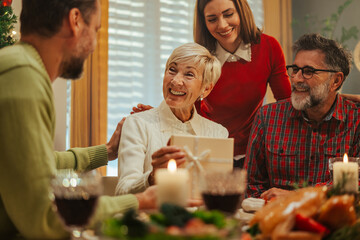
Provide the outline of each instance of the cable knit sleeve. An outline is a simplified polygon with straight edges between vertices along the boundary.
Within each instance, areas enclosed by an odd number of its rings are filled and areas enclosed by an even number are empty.
[[[90,170],[106,165],[108,163],[106,145],[100,145],[96,146],[82,148],[72,148],[64,152],[55,152],[55,158],[57,166],[57,169],[69,169],[67,168],[75,169],[79,171]]]

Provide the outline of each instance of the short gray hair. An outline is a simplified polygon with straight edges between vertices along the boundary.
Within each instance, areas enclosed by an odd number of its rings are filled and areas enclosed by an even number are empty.
[[[176,63],[193,62],[198,67],[203,69],[202,82],[202,86],[207,86],[212,83],[215,85],[219,78],[221,73],[221,64],[219,60],[214,56],[204,47],[196,43],[186,43],[174,49],[167,61],[165,71],[167,71],[171,63]]]
[[[306,34],[301,37],[294,43],[293,50],[296,55],[299,51],[306,50],[319,50],[325,54],[325,63],[328,67],[332,69],[344,73],[344,81],[349,74],[351,67],[352,57],[350,52],[342,47],[339,43],[334,40],[326,38],[316,33],[311,34]]]

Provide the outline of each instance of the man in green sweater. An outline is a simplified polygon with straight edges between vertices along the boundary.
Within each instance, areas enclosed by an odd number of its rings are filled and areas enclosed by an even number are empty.
[[[107,164],[108,160],[115,160],[119,142],[121,127],[121,123],[108,144],[86,148],[79,148],[71,149],[66,152],[54,152],[55,110],[51,83],[58,77],[74,79],[81,75],[84,61],[93,50],[96,44],[96,34],[100,27],[100,5],[99,0],[23,0],[21,16],[21,40],[18,44],[0,50],[0,164],[0,239],[10,239],[17,234],[27,238],[46,239],[64,238],[68,236],[52,209],[52,205],[48,195],[50,182],[57,169],[72,168],[81,171],[94,169]],[[92,222],[99,221],[116,213],[132,208],[155,208],[155,189],[150,189],[146,192],[136,195],[126,195],[114,197],[101,196]]]

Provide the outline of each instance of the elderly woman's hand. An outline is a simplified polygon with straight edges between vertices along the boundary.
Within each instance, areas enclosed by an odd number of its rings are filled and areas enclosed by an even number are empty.
[[[185,154],[182,149],[176,146],[166,146],[161,148],[152,154],[152,162],[153,170],[149,177],[149,184],[152,185],[154,184],[154,172],[159,168],[167,168],[168,162],[169,160],[174,159],[176,162],[178,167],[179,166],[185,163]]]

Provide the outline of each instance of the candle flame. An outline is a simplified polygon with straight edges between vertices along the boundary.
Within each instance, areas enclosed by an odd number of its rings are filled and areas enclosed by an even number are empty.
[[[348,163],[348,157],[346,153],[345,153],[343,158],[343,162],[346,163]]]
[[[174,159],[170,159],[172,160],[169,160],[168,165],[168,171],[172,172],[176,172],[177,168],[176,161]]]

